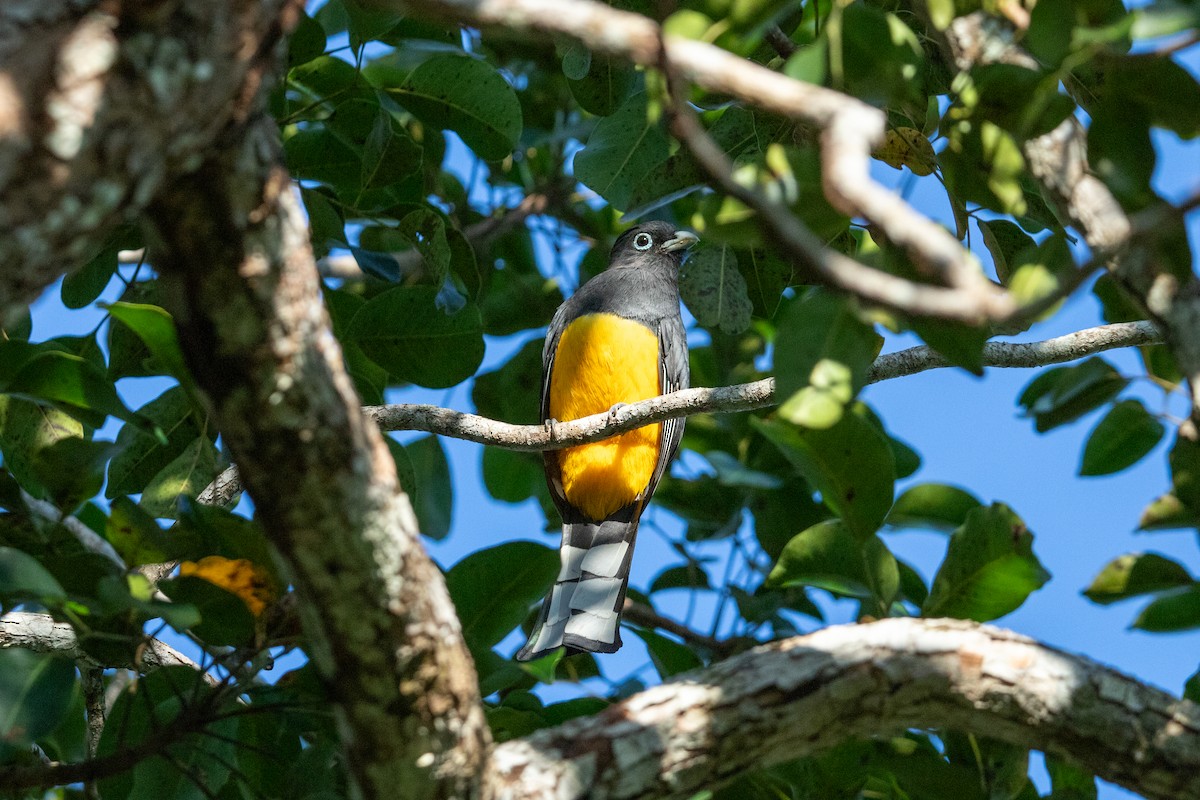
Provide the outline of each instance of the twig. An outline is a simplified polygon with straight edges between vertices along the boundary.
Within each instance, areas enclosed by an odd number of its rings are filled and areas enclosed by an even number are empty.
[[[64,515],[53,503],[35,498],[22,489],[21,496],[30,513],[52,523],[63,525],[86,550],[104,557],[113,562],[123,570],[125,569],[124,561],[108,541],[103,538],[79,519],[70,515]]]
[[[81,673],[87,731],[86,758],[90,760],[96,757],[105,722],[106,715],[103,670],[99,668],[82,668]],[[84,792],[88,800],[101,800],[97,785],[90,781],[84,784]]]
[[[625,620],[644,627],[660,629],[674,634],[690,644],[699,646],[719,657],[730,654],[734,648],[735,642],[717,639],[693,630],[682,624],[662,616],[649,606],[626,598],[623,609],[623,613]]]
[[[677,96],[671,106],[672,130],[712,180],[723,190],[757,212],[760,224],[766,229],[767,239],[808,268],[818,282],[841,289],[870,302],[905,313],[977,324],[1010,315],[1014,307],[1010,297],[978,273],[979,278],[968,287],[964,281],[954,288],[920,284],[874,269],[828,247],[786,208],[733,179],[733,163],[702,126],[687,102]],[[844,145],[831,142],[835,151]],[[851,167],[842,168],[848,174]],[[895,202],[905,204],[895,196]]]
[[[476,251],[485,250],[491,241],[521,224],[530,216],[542,213],[550,202],[549,194],[536,193],[525,196],[518,205],[494,216],[466,227],[462,232]],[[316,262],[318,269],[323,276],[344,279],[362,279],[363,273],[354,255],[326,256]],[[414,248],[389,254],[396,263],[401,276],[409,275],[422,267],[422,256],[419,250]]]

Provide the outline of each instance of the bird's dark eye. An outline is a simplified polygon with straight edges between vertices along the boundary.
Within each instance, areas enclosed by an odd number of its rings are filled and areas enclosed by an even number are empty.
[[[643,251],[648,249],[653,245],[653,240],[650,234],[642,232],[636,235],[634,239],[634,245],[635,249]]]

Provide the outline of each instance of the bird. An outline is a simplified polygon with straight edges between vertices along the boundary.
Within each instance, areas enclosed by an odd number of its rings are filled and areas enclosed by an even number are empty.
[[[689,386],[688,349],[680,308],[678,276],[687,249],[699,241],[696,235],[659,220],[626,229],[614,242],[607,269],[588,281],[558,308],[551,321],[543,350],[541,418],[549,425],[600,413]],[[568,654],[584,651],[611,654],[622,646],[619,628],[639,519],[676,451],[683,434],[684,418],[649,425],[594,443],[543,452],[547,486],[563,521],[559,573],[544,601],[527,643],[517,652],[516,659],[529,662],[563,646]]]

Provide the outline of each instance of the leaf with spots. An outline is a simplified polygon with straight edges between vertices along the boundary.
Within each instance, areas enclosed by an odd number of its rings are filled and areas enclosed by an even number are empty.
[[[658,119],[651,113],[647,93],[643,91],[630,96],[615,113],[599,122],[588,139],[586,147],[574,157],[574,170],[576,178],[597,193],[615,208],[627,210],[636,187],[652,169],[668,158],[669,146]]]
[[[887,437],[871,419],[866,408],[859,403],[842,416],[838,423],[828,429],[810,430],[782,421],[751,418],[751,424],[770,441],[820,494],[823,502],[840,517],[850,531],[861,538],[873,534],[882,524],[892,504],[894,493],[894,457]]]
[[[1032,592],[1041,587],[1051,577],[1032,551],[1033,536],[1024,523],[1007,505],[997,503],[987,507],[979,507],[968,512],[965,523],[951,534],[946,556],[934,579],[922,611],[925,617],[951,617],[986,622],[1002,617],[1018,608]]]
[[[692,253],[680,272],[680,292],[684,303],[701,325],[711,328],[719,327],[722,332],[731,335],[740,333],[750,326],[752,307],[745,279],[738,268],[736,255],[731,247],[724,245],[717,247],[703,247]]]
[[[516,93],[496,69],[484,61],[457,54],[443,54],[429,59],[412,71],[398,88],[387,90],[395,100],[423,121],[437,128],[453,130],[483,159],[499,160],[510,154],[515,147],[522,130],[522,112]]]

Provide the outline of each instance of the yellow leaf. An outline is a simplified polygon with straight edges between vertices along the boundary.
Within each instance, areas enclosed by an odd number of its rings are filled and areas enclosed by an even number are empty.
[[[902,127],[887,131],[884,143],[875,151],[874,156],[896,169],[906,166],[917,176],[927,176],[936,169],[936,156],[928,139],[916,128]]]
[[[278,593],[268,572],[247,559],[230,559],[219,556],[208,556],[197,562],[185,561],[180,564],[180,577],[194,576],[213,584],[239,597],[255,617],[259,616],[266,607],[277,598]]]

